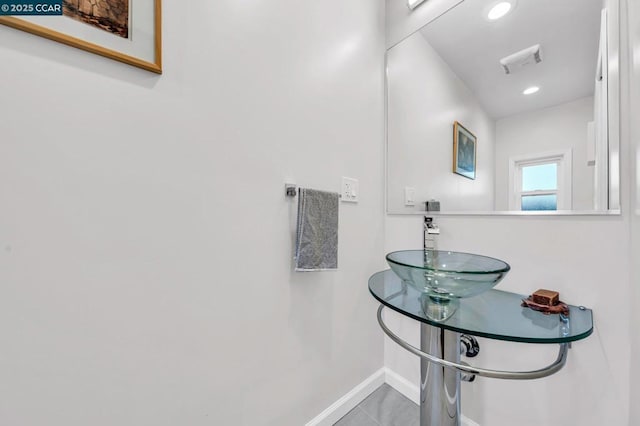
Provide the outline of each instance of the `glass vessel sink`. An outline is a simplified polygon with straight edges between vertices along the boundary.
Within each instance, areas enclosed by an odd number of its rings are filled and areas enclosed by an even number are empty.
[[[386,259],[394,273],[404,281],[435,302],[445,303],[452,300],[475,296],[492,288],[500,282],[510,269],[509,265],[503,261],[489,257],[466,253],[431,250],[408,250],[404,251],[398,251],[387,254]]]

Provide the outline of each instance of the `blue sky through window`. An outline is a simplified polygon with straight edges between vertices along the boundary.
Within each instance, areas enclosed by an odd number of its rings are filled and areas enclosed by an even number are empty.
[[[522,167],[522,191],[551,190],[557,190],[557,175],[558,163],[551,163],[549,164],[526,166]]]

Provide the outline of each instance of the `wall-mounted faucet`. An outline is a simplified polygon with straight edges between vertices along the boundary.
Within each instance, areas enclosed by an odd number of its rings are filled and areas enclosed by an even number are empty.
[[[437,250],[437,238],[440,233],[440,229],[435,223],[432,217],[424,217],[424,244],[423,246],[425,250]]]

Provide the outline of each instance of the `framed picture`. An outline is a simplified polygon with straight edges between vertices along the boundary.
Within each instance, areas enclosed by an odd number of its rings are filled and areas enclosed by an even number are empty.
[[[476,179],[476,151],[477,140],[475,136],[458,122],[456,121],[454,124],[453,162],[453,172],[470,179]]]
[[[162,73],[161,50],[161,0],[63,0],[63,16],[8,16],[0,17],[0,24],[40,36],[77,48],[153,72]]]

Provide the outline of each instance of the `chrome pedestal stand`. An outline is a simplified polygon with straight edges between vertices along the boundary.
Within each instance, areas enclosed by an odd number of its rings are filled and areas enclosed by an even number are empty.
[[[420,426],[460,426],[460,392],[461,372],[433,363],[421,357],[420,406]],[[421,323],[421,350],[438,358],[460,364],[460,334]]]

